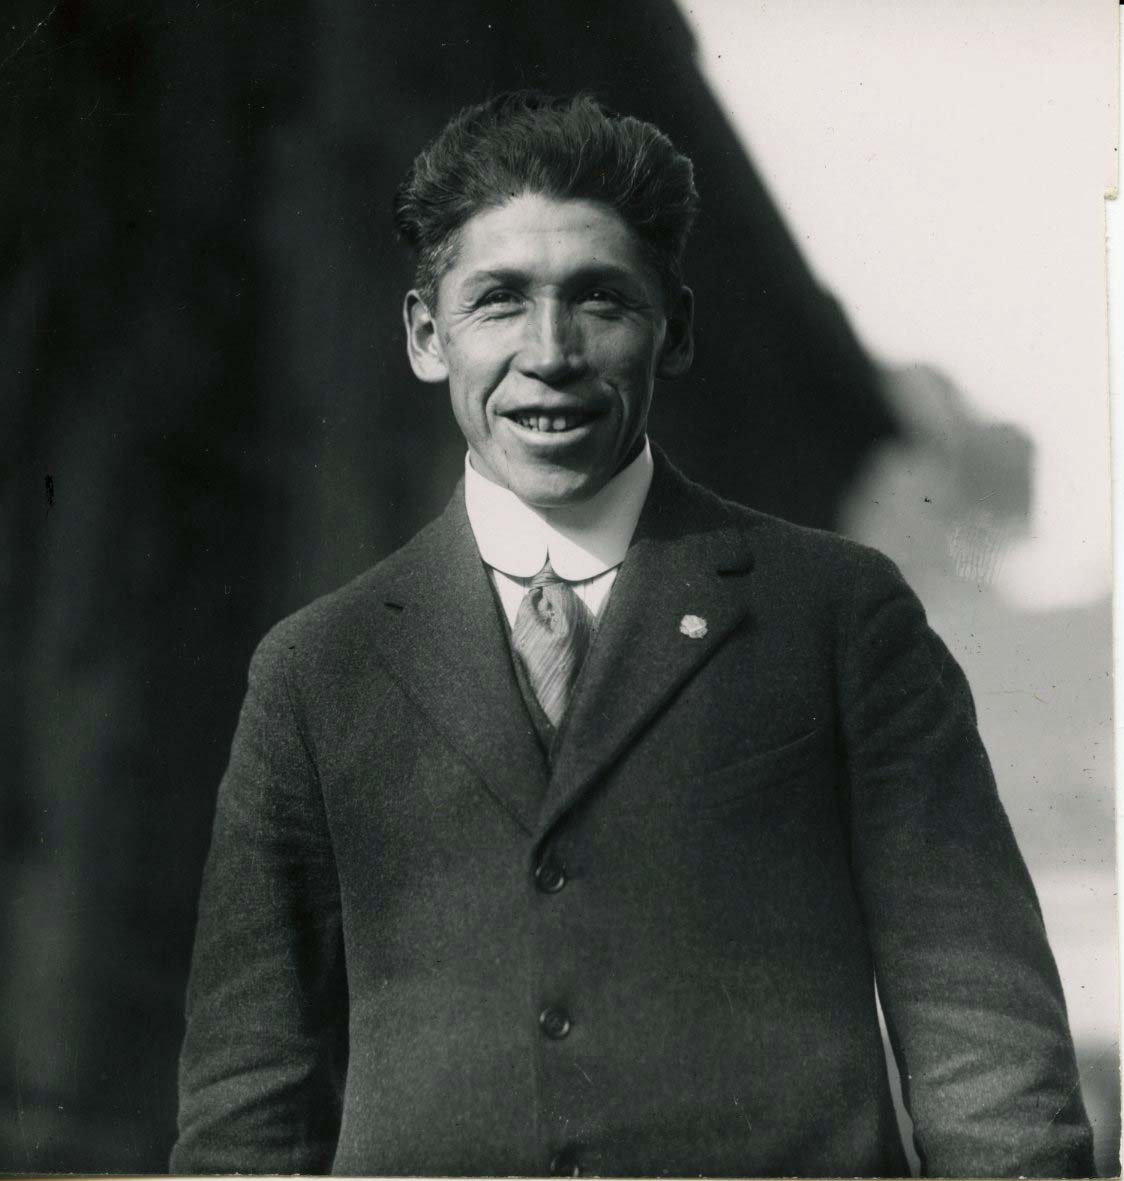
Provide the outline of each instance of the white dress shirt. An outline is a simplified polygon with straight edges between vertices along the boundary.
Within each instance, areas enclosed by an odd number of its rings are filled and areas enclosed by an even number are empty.
[[[508,489],[500,487],[476,471],[467,454],[465,462],[465,498],[467,514],[481,555],[499,595],[509,626],[513,626],[523,596],[548,559],[556,574],[572,584],[573,590],[589,609],[595,621],[600,618],[619,567],[627,551],[651,483],[652,457],[647,439],[642,452],[595,495],[582,503],[547,509],[527,505]]]

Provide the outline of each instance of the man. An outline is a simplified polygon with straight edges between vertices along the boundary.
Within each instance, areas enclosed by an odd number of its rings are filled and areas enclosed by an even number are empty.
[[[654,379],[680,376],[690,366],[692,303],[680,266],[697,201],[690,164],[653,126],[607,113],[591,100],[515,94],[463,111],[417,159],[395,205],[399,229],[418,254],[418,283],[404,303],[409,357],[420,380],[447,384],[468,449],[464,479],[443,516],[371,572],[277,626],[259,647],[218,810],[203,891],[184,1050],[177,1170],[375,1174],[900,1175],[906,1172],[885,1070],[875,997],[876,979],[926,1171],[935,1175],[1090,1175],[1092,1154],[1060,989],[1034,894],[995,791],[964,678],[890,561],[860,546],[731,505],[685,480],[645,437]]]

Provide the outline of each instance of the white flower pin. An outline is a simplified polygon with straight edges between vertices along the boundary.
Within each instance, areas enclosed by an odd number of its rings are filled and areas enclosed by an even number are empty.
[[[688,614],[681,619],[679,626],[679,632],[690,639],[700,639],[706,636],[708,630],[708,626],[705,619],[696,615]]]

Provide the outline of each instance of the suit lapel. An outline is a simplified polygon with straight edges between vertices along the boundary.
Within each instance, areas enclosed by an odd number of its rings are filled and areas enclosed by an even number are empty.
[[[674,692],[708,660],[748,613],[744,578],[753,564],[742,531],[735,527],[721,501],[688,482],[657,452],[652,486],[625,562],[621,566],[596,638],[577,685],[571,711],[556,742],[551,787],[540,811],[536,831],[541,836],[596,783],[629,743],[639,735]]]
[[[530,833],[546,787],[547,768],[544,756],[520,696],[497,603],[464,510],[463,491],[459,486],[444,514],[394,557],[378,609],[385,618],[376,640],[384,660],[405,691],[467,763],[497,801]]]

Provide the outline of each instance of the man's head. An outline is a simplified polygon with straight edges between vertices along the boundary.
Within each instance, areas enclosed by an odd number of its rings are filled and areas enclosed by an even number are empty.
[[[632,118],[612,115],[587,96],[556,99],[525,92],[501,96],[460,113],[419,156],[394,201],[398,230],[417,253],[417,286],[406,298],[405,315],[411,364],[422,381],[449,382],[453,409],[478,470],[527,501],[544,507],[580,501],[596,493],[641,448],[654,378],[678,376],[691,361],[691,293],[682,285],[682,252],[697,206],[691,164],[656,127]]]

